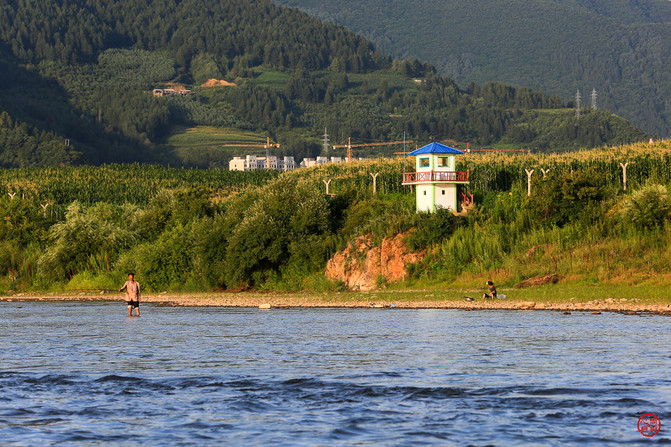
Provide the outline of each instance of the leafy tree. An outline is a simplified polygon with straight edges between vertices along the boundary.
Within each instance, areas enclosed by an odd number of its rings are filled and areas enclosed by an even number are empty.
[[[51,227],[51,237],[53,242],[39,260],[39,270],[41,275],[52,280],[62,280],[66,278],[72,278],[77,272],[96,267],[110,269],[112,264],[112,258],[116,256],[121,249],[128,248],[133,238],[130,232],[123,225],[123,216],[120,208],[109,204],[100,203],[88,209],[84,209],[78,202],[74,202],[68,206],[65,221],[56,224]]]
[[[612,191],[607,188],[596,170],[588,169],[570,174],[564,174],[556,177],[551,175],[545,179],[540,176],[536,177],[532,187],[537,193],[531,195],[527,200],[527,206],[535,219],[539,219],[549,226],[564,226],[571,222],[575,222],[589,225],[602,215],[601,206],[602,202],[612,197]]]
[[[244,284],[249,286],[261,283],[270,277],[279,273],[285,263],[299,263],[299,259],[304,259],[310,256],[310,249],[306,250],[305,244],[308,239],[310,247],[314,249],[323,245],[323,237],[329,230],[329,206],[322,192],[313,185],[286,178],[282,178],[267,185],[261,190],[257,200],[244,212],[244,217],[234,228],[228,241],[226,260],[229,270],[227,281],[228,285]],[[229,208],[228,212],[237,212]],[[311,266],[314,261],[307,261]]]

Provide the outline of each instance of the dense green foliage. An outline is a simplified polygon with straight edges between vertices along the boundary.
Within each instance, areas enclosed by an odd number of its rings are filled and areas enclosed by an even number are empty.
[[[624,120],[604,112],[584,111],[579,121],[558,97],[524,87],[516,88],[495,82],[461,88],[452,80],[436,75],[435,67],[418,61],[395,61],[378,53],[370,42],[340,26],[325,24],[295,9],[276,6],[268,0],[185,1],[124,0],[108,5],[95,0],[62,0],[56,4],[18,0],[0,5],[0,71],[4,74],[0,110],[9,114],[2,122],[11,122],[11,136],[0,138],[0,163],[4,166],[22,166],[94,163],[148,162],[203,167],[223,166],[232,154],[215,146],[192,153],[165,143],[184,126],[214,126],[253,131],[278,141],[282,148],[277,155],[314,156],[320,153],[319,136],[328,127],[333,142],[342,142],[350,136],[360,141],[401,139],[404,132],[413,140],[448,139],[479,144],[507,144],[542,150],[568,150],[602,144],[616,144],[643,140],[646,134]],[[154,97],[150,93],[155,87],[189,87],[196,95],[181,97]],[[234,81],[236,86],[204,87],[200,85],[210,78]]]
[[[589,104],[589,96],[593,88],[597,90],[599,108],[612,111],[628,119],[650,133],[665,136],[671,135],[670,67],[671,55],[671,11],[667,0],[563,0],[516,0],[504,2],[493,0],[466,1],[440,0],[418,4],[403,0],[333,1],[321,0],[275,0],[280,4],[296,6],[313,15],[348,27],[372,40],[382,51],[400,58],[417,57],[434,64],[442,74],[452,77],[462,84],[496,81],[528,86],[559,95],[566,100],[572,100],[577,89],[581,91],[583,104]]]
[[[508,284],[536,274],[561,273],[606,280],[611,275],[653,272],[671,256],[671,202],[666,185],[671,184],[671,145],[631,146],[591,152],[556,155],[463,155],[458,169],[470,169],[476,205],[463,217],[441,210],[433,214],[415,213],[414,194],[400,184],[402,159],[323,166],[281,174],[173,169],[137,165],[3,170],[0,179],[0,290],[55,288],[117,288],[128,271],[134,271],[149,290],[202,290],[252,288],[300,290],[339,287],[326,281],[323,272],[329,258],[359,236],[370,235],[373,245],[402,233],[410,250],[427,250],[425,261],[408,267],[412,281],[444,282],[497,272],[497,276]],[[629,162],[627,193],[622,190],[620,162]],[[533,168],[532,194],[527,196],[525,168]],[[324,194],[323,180],[331,177],[334,196]],[[378,194],[373,196],[371,172],[378,172]],[[592,268],[591,262],[599,262],[599,269]]]
[[[629,224],[633,225],[640,230],[648,230],[658,228],[664,225],[666,218],[671,214],[671,199],[665,186],[654,184],[650,184],[635,192],[623,202],[621,209],[619,211],[619,217]]]
[[[166,50],[175,55],[178,64],[187,67],[198,54],[209,54],[215,57],[218,64],[230,63],[233,69],[240,70],[263,64],[279,67],[302,67],[312,70],[325,68],[337,60],[347,71],[358,72],[377,67],[382,57],[375,55],[370,42],[340,27],[323,24],[295,10],[275,8],[268,0],[254,1],[233,0],[217,2],[197,0],[171,1],[119,1],[112,6],[96,0],[62,0],[53,6],[22,0],[5,3],[0,12],[0,38],[10,44],[15,56],[33,62],[45,59],[67,63],[95,61],[99,52],[109,48],[140,47],[150,50]]]
[[[77,159],[78,155],[75,151],[69,150],[64,141],[53,132],[39,131],[35,128],[24,123],[14,122],[5,110],[0,115],[0,149],[0,166],[46,166],[61,163],[69,164]]]
[[[57,79],[45,77],[35,65],[23,65],[0,43],[0,70],[3,74],[4,89],[0,99],[0,108],[3,112],[2,127],[19,127],[33,135],[47,135],[52,142],[48,148],[32,151],[30,159],[15,155],[27,151],[24,146],[30,147],[30,142],[5,140],[0,148],[4,166],[18,166],[70,164],[85,161],[92,163],[110,162],[147,161],[149,156],[146,145],[140,143],[132,138],[132,129],[128,129],[123,132],[115,132],[112,124],[97,120],[98,108],[93,115],[76,106],[78,92],[65,89],[59,82],[66,83]],[[122,103],[134,100],[141,104],[146,104],[143,97],[135,98],[122,93],[109,96],[120,103],[115,107],[117,111],[122,110]],[[61,151],[54,151],[53,147],[61,147]],[[66,140],[70,140],[70,145],[66,146]]]

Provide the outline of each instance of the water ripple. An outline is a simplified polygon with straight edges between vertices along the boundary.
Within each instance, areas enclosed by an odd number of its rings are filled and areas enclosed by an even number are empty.
[[[634,319],[619,315],[601,315],[598,320],[575,313],[569,321],[551,313],[420,311],[373,312],[358,310],[292,310],[264,313],[249,309],[178,309],[147,306],[141,321],[124,318],[113,305],[25,304],[21,318],[12,319],[12,309],[7,307],[0,331],[0,348],[0,437],[2,445],[251,445],[341,445],[364,444],[401,445],[584,445],[642,444],[646,441],[635,428],[639,416],[650,411],[669,421],[671,382],[666,376],[671,364],[663,348],[670,340],[667,318]],[[646,344],[648,333],[660,334],[654,345]],[[667,443],[669,438],[663,430],[653,441]],[[637,356],[641,346],[648,346],[645,356]],[[129,350],[135,340],[143,341]]]

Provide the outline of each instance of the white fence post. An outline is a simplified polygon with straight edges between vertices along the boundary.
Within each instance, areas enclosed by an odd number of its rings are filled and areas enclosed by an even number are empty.
[[[370,174],[373,178],[373,195],[376,195],[376,181],[377,177],[379,174],[379,172],[375,173],[376,174],[370,173]]]
[[[620,163],[621,168],[622,166],[623,174],[623,190],[626,191],[627,187],[627,177],[626,170],[629,163],[628,162],[626,163]]]
[[[530,170],[525,169],[526,172],[528,177],[528,196],[532,195],[531,194],[531,178],[534,171],[535,170]]]

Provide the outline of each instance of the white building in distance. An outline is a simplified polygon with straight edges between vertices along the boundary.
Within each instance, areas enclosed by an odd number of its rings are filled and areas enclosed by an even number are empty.
[[[324,164],[333,163],[341,163],[344,161],[342,157],[331,157],[330,162],[328,158],[324,156],[320,156],[316,158],[305,158],[300,162],[300,167],[311,167]]]
[[[303,168],[316,166],[331,163],[339,164],[345,161],[343,157],[333,157],[329,158],[324,156],[320,156],[316,158],[304,158],[299,165],[296,163],[293,156],[286,156],[282,159],[275,156],[269,156],[269,169],[281,171],[287,171],[296,169],[299,167]],[[266,169],[266,157],[258,157],[254,155],[247,155],[243,157],[235,157],[229,161],[229,170],[234,171],[246,171],[260,169]],[[363,157],[358,160],[365,160]]]
[[[293,156],[286,156],[282,158],[271,156],[266,161],[266,157],[259,157],[252,155],[247,155],[243,157],[235,157],[229,161],[229,170],[234,171],[248,171],[267,168],[272,170],[285,171],[293,170],[298,168]]]

